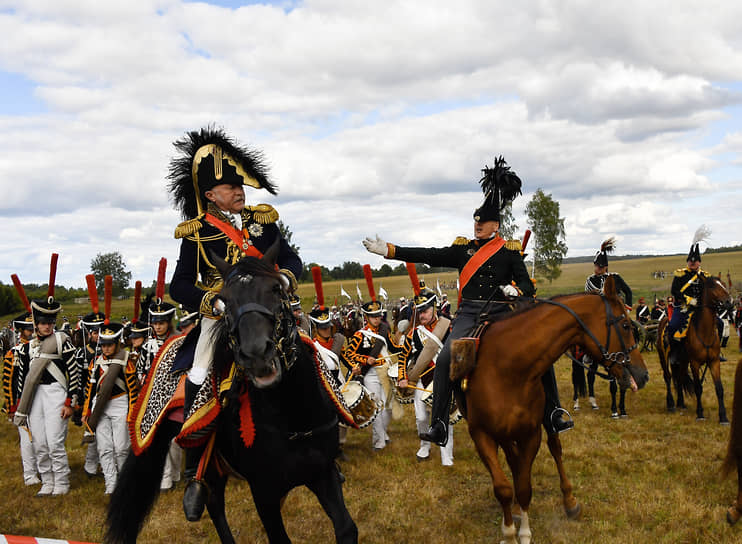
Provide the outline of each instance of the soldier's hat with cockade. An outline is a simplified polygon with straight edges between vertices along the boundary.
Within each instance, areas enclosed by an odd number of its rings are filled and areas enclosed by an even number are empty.
[[[433,307],[437,307],[437,296],[435,292],[428,288],[423,285],[419,293],[414,297],[415,309],[417,312],[421,312],[432,306]]]
[[[331,326],[331,318],[330,313],[325,305],[324,293],[321,275],[321,268],[317,266],[312,266],[311,271],[317,299],[317,307],[312,310],[309,314],[310,320],[319,327]]]
[[[592,264],[602,267],[608,267],[608,259],[607,254],[613,252],[615,248],[615,238],[611,237],[602,243],[600,249],[596,254]]]
[[[25,312],[13,319],[13,327],[17,330],[25,329],[29,329],[33,330],[34,325],[31,312]]]
[[[500,221],[501,211],[519,195],[522,194],[521,189],[522,181],[509,167],[501,155],[495,159],[493,168],[486,166],[482,171],[482,176],[480,184],[485,197],[481,206],[475,210],[473,216],[475,221],[479,222],[494,221]]]
[[[710,236],[711,232],[710,228],[705,225],[702,225],[696,230],[686,261],[690,262],[694,261],[701,262],[701,255],[699,245],[700,241],[705,241]]]
[[[294,293],[292,293],[289,297],[290,306],[292,311],[301,310],[301,299],[299,296]]]
[[[182,329],[182,328],[198,322],[200,315],[199,311],[190,311],[186,309],[180,304],[181,315],[178,324],[178,329]]]
[[[192,219],[205,212],[207,205],[206,192],[221,184],[237,186],[245,185],[265,189],[272,194],[276,194],[276,188],[268,176],[268,169],[260,152],[240,145],[226,135],[223,129],[208,126],[199,130],[187,132],[184,137],[176,141],[174,145],[179,153],[171,162],[168,176],[171,198],[184,219]]]
[[[124,327],[121,323],[109,322],[100,326],[99,332],[98,343],[102,345],[109,344],[115,344],[121,339]]]

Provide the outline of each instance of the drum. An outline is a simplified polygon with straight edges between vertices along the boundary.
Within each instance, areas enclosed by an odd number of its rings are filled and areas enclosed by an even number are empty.
[[[414,401],[414,396],[415,390],[411,388],[407,388],[403,389],[397,387],[395,393],[396,398],[399,403],[403,405],[408,404],[412,404]]]
[[[373,399],[368,389],[359,382],[355,381],[350,381],[345,385],[341,391],[346,404],[349,408],[358,427],[363,428],[371,424],[380,412],[381,408]]]

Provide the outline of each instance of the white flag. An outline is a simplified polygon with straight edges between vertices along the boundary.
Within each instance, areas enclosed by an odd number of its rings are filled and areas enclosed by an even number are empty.
[[[438,278],[436,280],[436,286],[439,297],[440,296],[441,298],[443,293],[442,293],[440,285]]]
[[[352,300],[352,298],[344,289],[341,284],[340,294],[350,300]]]
[[[379,295],[382,299],[386,301],[388,299],[388,295],[385,289],[380,284],[379,291]]]
[[[362,300],[363,298],[359,287],[357,282],[356,287],[357,295],[359,300]]]

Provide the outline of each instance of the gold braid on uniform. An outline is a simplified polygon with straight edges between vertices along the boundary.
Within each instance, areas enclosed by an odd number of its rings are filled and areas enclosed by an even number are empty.
[[[181,223],[176,227],[174,235],[175,239],[180,239],[192,235],[198,231],[202,228],[203,224],[201,220],[205,214],[199,214],[196,218],[185,221]]]
[[[266,224],[275,223],[279,218],[279,213],[270,204],[257,204],[259,205],[245,207],[245,210],[252,214],[255,222],[265,225]]]
[[[199,312],[203,315],[213,318],[218,319],[222,316],[214,316],[213,300],[219,293],[215,291],[207,291],[202,298],[200,305]]]
[[[280,273],[286,276],[289,282],[289,290],[294,293],[298,287],[298,282],[294,274],[288,269],[283,268],[278,270]]]
[[[465,245],[469,243],[469,239],[465,237],[461,236],[459,236],[453,241],[452,245]]]
[[[505,242],[505,248],[509,250],[518,251],[522,251],[522,245],[520,241],[516,239],[512,240],[509,240]]]

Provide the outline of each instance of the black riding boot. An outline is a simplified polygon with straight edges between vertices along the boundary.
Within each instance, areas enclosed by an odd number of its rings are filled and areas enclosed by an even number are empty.
[[[682,348],[681,341],[673,339],[671,335],[669,345],[668,361],[671,367],[677,367],[680,362],[680,353]]]
[[[185,448],[185,459],[184,478],[187,482],[183,499],[183,508],[187,521],[198,521],[201,517],[203,513],[208,493],[208,489],[204,482],[197,478],[198,467],[205,448],[205,444],[200,446]],[[184,416],[186,417],[192,406],[200,386],[193,383],[186,378],[185,385]]]
[[[449,375],[450,357],[441,357],[439,356],[434,373],[434,394],[431,418],[431,425],[427,431],[419,434],[420,439],[434,443],[442,447],[446,445],[448,440],[448,427],[449,413],[452,391]]]
[[[543,421],[544,426],[548,434],[557,434],[568,430],[574,427],[574,422],[568,412],[560,406],[559,396],[556,381],[555,372],[552,366],[542,377],[542,384],[544,388],[545,396],[545,405]],[[567,415],[568,419],[563,419],[563,414]]]

